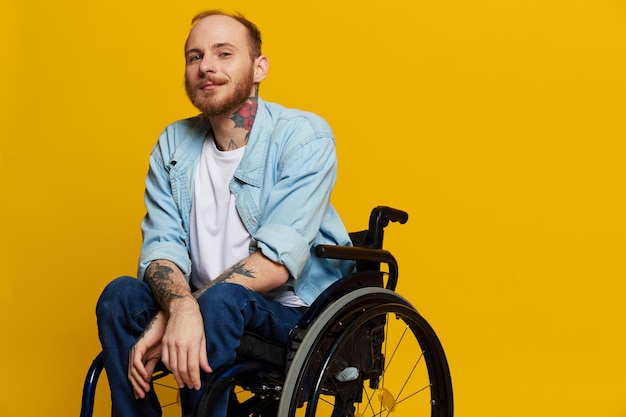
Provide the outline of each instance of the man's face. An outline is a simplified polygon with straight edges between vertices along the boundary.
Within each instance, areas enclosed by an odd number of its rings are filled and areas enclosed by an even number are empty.
[[[198,22],[191,30],[185,46],[186,69],[185,76],[185,84],[187,93],[192,103],[207,116],[230,115],[240,107],[250,96],[254,95],[255,73],[255,62],[251,59],[249,51],[249,42],[246,28],[234,19],[226,16],[217,15],[207,17]]]

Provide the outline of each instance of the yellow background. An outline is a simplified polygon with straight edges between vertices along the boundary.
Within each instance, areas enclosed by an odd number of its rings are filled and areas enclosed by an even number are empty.
[[[448,353],[454,383],[456,416],[626,416],[625,219],[626,2],[622,0],[429,0],[341,2],[336,0],[259,2],[245,0],[140,2],[113,0],[107,2],[3,0],[0,9],[1,214],[0,356],[2,371],[0,417],[78,415],[84,374],[98,348],[93,305],[104,285],[115,276],[135,273],[143,211],[143,182],[150,150],[164,124],[195,113],[184,95],[182,47],[193,13],[212,6],[241,11],[261,26],[272,69],[260,92],[264,99],[314,111],[329,119],[337,137],[340,173],[333,200],[351,230],[365,226],[370,208],[380,204],[406,209],[411,217],[407,225],[388,228],[387,245],[401,264],[400,292],[409,298],[436,329]]]

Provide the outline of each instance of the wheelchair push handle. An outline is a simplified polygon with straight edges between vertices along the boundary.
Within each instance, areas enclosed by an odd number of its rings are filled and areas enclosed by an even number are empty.
[[[372,248],[381,249],[384,235],[384,229],[390,222],[398,222],[402,225],[408,221],[408,213],[404,211],[385,206],[378,206],[373,209],[370,216],[367,241],[371,246]]]
[[[390,207],[386,206],[378,206],[372,210],[370,217],[370,226],[381,227],[386,227],[390,221],[393,222],[398,222],[402,225],[408,221],[408,213],[404,211]]]

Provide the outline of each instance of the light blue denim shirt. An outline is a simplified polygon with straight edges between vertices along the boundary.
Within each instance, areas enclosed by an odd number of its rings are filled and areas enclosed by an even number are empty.
[[[259,249],[270,259],[286,266],[295,280],[295,293],[309,304],[329,285],[339,278],[353,272],[353,262],[320,259],[313,254],[314,247],[319,244],[351,245],[350,239],[341,220],[329,201],[336,178],[337,165],[333,132],[326,122],[314,114],[288,108],[259,100],[256,117],[243,158],[230,184],[231,192],[235,195],[237,208],[245,226],[252,236],[251,253]],[[193,179],[204,140],[211,127],[206,118],[199,116],[175,122],[165,128],[152,152],[146,183],[145,202],[147,213],[142,223],[143,240],[137,277],[143,279],[145,271],[150,262],[157,259],[166,259],[176,263],[189,280],[191,271],[190,249],[190,215],[192,204]]]

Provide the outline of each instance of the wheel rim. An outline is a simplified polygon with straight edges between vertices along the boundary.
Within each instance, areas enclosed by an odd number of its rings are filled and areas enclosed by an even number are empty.
[[[300,375],[293,397],[288,400],[291,404],[289,416],[326,416],[335,417],[358,416],[384,416],[393,412],[393,416],[452,416],[452,394],[448,368],[443,351],[436,336],[426,321],[409,305],[399,304],[397,294],[376,294],[368,301],[359,303],[358,312],[341,313],[336,316],[341,325],[330,326],[321,332],[310,355],[302,365],[310,371],[308,376]],[[384,371],[371,388],[369,383],[373,374],[360,376],[358,381],[347,383],[337,381],[335,374],[339,368],[349,362],[351,354],[349,346],[359,334],[361,325],[379,319],[384,325],[384,341],[380,349],[384,359]],[[336,335],[329,344],[322,335]],[[295,406],[303,406],[300,410]],[[352,398],[356,403],[353,407]]]

